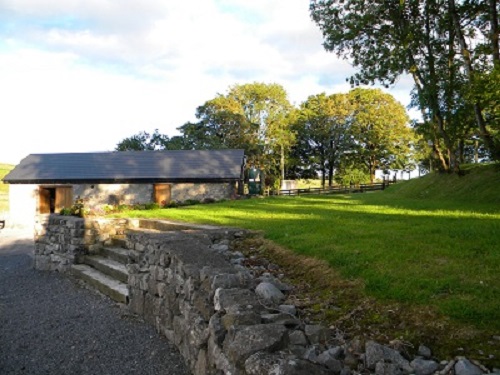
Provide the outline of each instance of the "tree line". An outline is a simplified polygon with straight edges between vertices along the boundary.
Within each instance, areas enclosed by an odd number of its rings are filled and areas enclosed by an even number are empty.
[[[415,165],[417,154],[417,137],[410,125],[405,108],[390,95],[378,89],[356,88],[345,94],[319,94],[311,96],[298,107],[291,106],[284,88],[277,84],[251,83],[231,86],[226,94],[220,94],[197,108],[196,113],[197,122],[189,122],[179,127],[180,135],[171,137],[161,134],[157,130],[152,134],[141,132],[118,143],[116,150],[201,149],[212,149],[235,148],[244,149],[248,165],[265,171],[269,184],[276,185],[283,179],[312,178],[323,175],[323,184],[333,185],[334,178],[354,180],[358,182],[374,181],[375,169],[403,168],[411,162]]]
[[[491,0],[310,0],[311,17],[323,33],[325,49],[351,61],[359,71],[349,81],[354,85],[378,82],[391,86],[403,73],[413,77],[412,106],[421,110],[423,121],[415,124],[415,130],[431,145],[432,157],[440,170],[457,170],[474,148],[494,160],[500,160],[500,72],[499,21],[500,1]]]
[[[310,0],[311,17],[323,33],[325,49],[349,60],[359,71],[347,80],[355,87],[349,93],[328,95],[323,93],[311,96],[296,108],[289,103],[285,89],[277,84],[253,83],[233,86],[197,108],[195,122],[189,122],[179,127],[180,135],[169,137],[156,131],[152,134],[142,132],[118,143],[117,150],[164,149],[198,149],[243,148],[251,165],[265,170],[271,184],[285,178],[323,177],[323,183],[373,180],[376,169],[410,169],[416,166],[430,170],[458,172],[461,164],[479,159],[500,160],[500,62],[498,14],[500,7],[496,0]],[[421,121],[410,122],[405,110],[392,96],[377,89],[358,88],[378,82],[389,87],[403,74],[410,75],[414,81],[411,106],[421,111]]]

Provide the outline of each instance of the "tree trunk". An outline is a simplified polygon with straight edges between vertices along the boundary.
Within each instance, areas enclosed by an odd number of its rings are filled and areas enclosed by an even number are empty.
[[[328,171],[328,186],[331,187],[332,187],[333,183],[333,173],[334,169],[333,164],[329,164]]]
[[[373,184],[375,179],[375,170],[376,162],[374,157],[372,156],[370,156],[369,161],[369,166],[370,180],[371,184]]]
[[[459,160],[460,164],[464,164],[465,162],[465,143],[463,139],[461,139],[460,138],[458,147],[459,155]]]
[[[460,25],[460,21],[457,14],[454,0],[449,0],[449,8],[454,25],[456,34],[458,38],[461,49],[461,54],[463,58],[466,73],[470,83],[474,83],[474,68],[471,59],[471,55]],[[482,114],[480,103],[476,100],[473,104],[474,113],[477,125],[480,131],[480,135],[483,139],[484,144],[489,150],[493,159],[496,160],[500,160],[500,146],[496,145],[495,140],[486,127],[486,124]],[[497,39],[496,43],[498,48],[498,33],[496,34]],[[498,49],[493,53],[498,53]]]
[[[450,170],[449,161],[448,162],[445,156],[444,156],[439,147],[439,143],[436,139],[435,142],[433,144],[433,149],[434,153],[439,161],[440,161],[441,169],[444,171],[448,171]]]
[[[285,156],[284,149],[283,145],[280,145],[280,163],[281,177],[281,181],[284,181],[285,179]]]
[[[491,40],[493,61],[496,68],[500,68],[500,57],[499,36],[500,31],[499,29],[498,14],[496,6],[497,4],[497,0],[489,0],[490,15],[491,29]]]

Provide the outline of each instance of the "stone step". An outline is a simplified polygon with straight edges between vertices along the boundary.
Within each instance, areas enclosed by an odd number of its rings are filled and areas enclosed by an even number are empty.
[[[102,255],[109,258],[121,263],[125,265],[129,263],[129,250],[119,247],[106,247],[102,249],[101,250],[101,255]]]
[[[112,241],[113,246],[124,248],[126,248],[127,244],[127,242],[125,238],[118,238],[115,236]]]
[[[107,275],[123,283],[128,283],[128,272],[126,266],[122,263],[112,259],[106,257],[100,256],[85,256],[83,259],[83,263],[90,266]]]
[[[106,275],[99,271],[85,264],[78,264],[71,267],[73,274],[87,282],[90,285],[94,287],[114,300],[125,304],[128,303],[128,290],[127,285]]]

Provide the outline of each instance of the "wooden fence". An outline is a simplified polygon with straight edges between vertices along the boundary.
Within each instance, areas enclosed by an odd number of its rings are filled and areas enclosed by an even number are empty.
[[[389,186],[389,185],[395,183],[392,181],[386,181],[382,183],[366,184],[343,186],[336,186],[321,188],[290,189],[281,190],[272,192],[271,190],[268,195],[278,195],[297,196],[311,194],[341,194],[358,193],[383,190]]]

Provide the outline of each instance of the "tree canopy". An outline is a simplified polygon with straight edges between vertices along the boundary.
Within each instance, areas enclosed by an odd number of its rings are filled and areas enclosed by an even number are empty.
[[[286,90],[278,84],[250,83],[231,86],[226,94],[220,94],[197,108],[196,116],[200,122],[194,123],[188,123],[178,128],[185,135],[185,142],[195,148],[241,148],[245,150],[249,163],[264,169],[271,175],[277,175],[276,169],[284,175],[286,153],[295,139],[290,127],[290,116],[292,107],[288,100]]]
[[[358,89],[351,90],[348,94],[335,94],[331,95],[321,94],[309,97],[300,107],[295,125],[298,141],[293,155],[303,163],[303,169],[315,168],[324,177],[328,176],[329,185],[332,185],[334,171],[338,174],[354,170],[365,171],[373,183],[376,169],[398,168],[407,164],[412,155],[415,142],[414,132],[409,126],[409,119],[404,107],[391,96],[378,89]]]
[[[443,170],[458,169],[460,143],[475,136],[480,136],[492,159],[500,159],[499,123],[495,113],[500,101],[499,91],[491,87],[492,78],[497,77],[500,64],[498,34],[498,12],[500,5],[494,0],[483,1],[477,0],[413,0],[397,1],[375,0],[311,0],[310,5],[311,16],[323,33],[325,49],[351,61],[360,70],[348,80],[354,85],[378,82],[391,86],[402,74],[410,74],[414,79],[413,105],[421,110],[423,122],[418,125],[420,133],[428,140]]]
[[[376,169],[396,168],[408,164],[414,152],[415,142],[413,130],[409,126],[409,120],[404,107],[391,96],[379,89],[355,89],[348,93],[312,95],[297,108],[288,103],[287,94],[282,86],[275,84],[252,83],[231,86],[226,94],[220,94],[199,106],[196,112],[197,122],[189,122],[179,127],[180,135],[171,138],[159,134],[157,130],[152,134],[142,132],[120,142],[116,150],[193,149],[212,149],[239,148],[245,150],[248,165],[266,171],[266,183],[278,186],[279,181],[291,176],[313,178],[320,174],[323,178],[323,184],[333,185],[333,179],[342,180],[341,174],[348,175],[349,181],[373,180]]]

